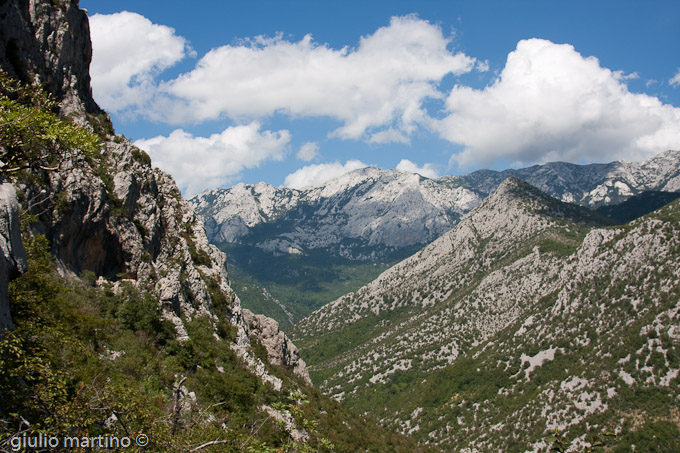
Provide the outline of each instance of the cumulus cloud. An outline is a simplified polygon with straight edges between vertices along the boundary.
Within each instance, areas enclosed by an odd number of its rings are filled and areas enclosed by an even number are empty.
[[[268,160],[283,160],[291,136],[288,130],[272,131],[260,131],[261,126],[257,121],[250,124],[230,127],[218,134],[214,134],[209,137],[197,137],[180,129],[173,131],[168,137],[160,136],[149,139],[134,141],[135,145],[149,153],[155,166],[171,174],[186,197],[191,197],[206,189],[222,186],[233,182],[243,169],[256,167]]]
[[[284,186],[290,188],[301,189],[305,187],[314,187],[322,185],[327,181],[354,170],[367,167],[367,165],[358,160],[349,160],[344,165],[337,161],[331,163],[321,164],[317,164],[305,166],[290,174],[285,179]]]
[[[392,17],[389,25],[361,38],[357,48],[334,49],[325,44],[316,43],[310,34],[296,42],[286,40],[279,36],[271,38],[259,37],[247,40],[238,45],[227,45],[214,49],[201,58],[194,70],[162,85],[161,90],[166,98],[155,105],[154,114],[168,122],[201,121],[225,116],[235,119],[262,118],[279,112],[296,117],[320,116],[333,118],[344,124],[330,135],[346,139],[365,139],[387,127],[397,128],[402,134],[409,134],[428,117],[422,105],[425,99],[443,97],[436,85],[448,74],[461,74],[473,70],[475,60],[461,53],[454,53],[448,49],[451,40],[444,36],[440,28],[414,16]]]
[[[519,41],[515,51],[511,52],[499,78],[491,85],[481,90],[463,86],[454,86],[446,101],[447,117],[434,123],[442,137],[452,142],[464,145],[466,149],[452,157],[450,163],[464,166],[489,165],[501,158],[524,164],[560,160],[575,162],[608,161],[617,159],[642,160],[668,148],[677,148],[680,143],[680,108],[662,104],[658,98],[629,92],[625,81],[629,76],[601,67],[597,58],[581,56],[572,46],[538,39]]]
[[[93,51],[93,55],[90,70],[94,97],[101,106],[109,111],[116,112],[148,102],[154,95],[156,88],[155,76],[193,52],[184,38],[175,35],[175,30],[169,27],[155,24],[139,14],[126,11],[109,15],[96,14],[89,18]]]
[[[314,142],[306,142],[301,146],[296,155],[297,159],[308,162],[314,159],[318,156],[319,145]]]
[[[424,164],[422,167],[418,167],[418,165],[407,159],[402,159],[397,166],[396,169],[400,171],[420,174],[422,176],[432,179],[437,178],[439,175],[434,165],[429,163]]]
[[[671,85],[676,87],[680,87],[680,69],[678,69],[678,70],[674,77],[672,77],[669,81],[669,82]]]

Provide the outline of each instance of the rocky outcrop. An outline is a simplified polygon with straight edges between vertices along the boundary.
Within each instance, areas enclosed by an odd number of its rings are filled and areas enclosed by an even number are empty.
[[[24,82],[32,83],[36,82],[46,87],[60,102],[62,113],[103,113],[93,100],[90,85],[89,66],[92,54],[88,20],[86,12],[78,8],[78,0],[7,0],[0,3],[0,66],[12,76]]]
[[[207,316],[216,321],[225,316],[237,329],[238,352],[264,380],[269,379],[250,349],[250,334],[259,337],[264,331],[251,331],[242,313],[239,300],[230,288],[226,268],[226,255],[208,242],[204,227],[169,175],[151,167],[149,157],[122,137],[108,136],[101,156],[88,156],[78,152],[56,172],[43,173],[43,184],[20,183],[19,187],[25,194],[25,208],[37,217],[36,230],[45,234],[64,275],[78,276],[88,271],[117,285],[125,280],[156,296],[164,310],[164,316],[173,322],[179,339],[189,338],[183,323],[197,316]],[[259,340],[269,345],[273,363],[285,365],[301,376],[306,376],[306,370],[297,350],[283,333],[274,337],[264,337]]]
[[[111,281],[130,280],[155,293],[167,309],[168,315],[192,317],[195,312],[208,313],[211,300],[207,280],[214,281],[213,285],[224,293],[229,293],[223,254],[207,244],[203,228],[169,176],[151,167],[149,157],[123,139],[110,137],[101,156],[96,158],[77,153],[73,159],[66,161],[59,171],[44,174],[44,185],[19,184],[26,195],[28,209],[39,218],[35,228],[45,234],[50,242],[53,253],[65,274],[80,275],[86,270]]]
[[[286,336],[279,328],[278,323],[272,319],[262,315],[254,314],[249,310],[243,309],[244,318],[252,334],[256,336],[262,345],[266,348],[270,363],[292,369],[295,374],[311,385],[311,383],[306,365],[300,356],[299,350]]]
[[[3,181],[0,185],[0,331],[14,328],[10,314],[9,308],[8,287],[9,281],[17,277],[26,270],[27,264],[25,251],[21,239],[21,234],[19,220],[19,206],[14,187],[9,183]]]

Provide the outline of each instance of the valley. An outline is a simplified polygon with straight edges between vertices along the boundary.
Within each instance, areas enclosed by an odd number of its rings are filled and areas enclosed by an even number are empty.
[[[220,249],[227,253],[231,284],[245,307],[276,319],[284,331],[289,330],[295,322],[329,302],[370,282],[397,261],[385,263],[359,262],[340,257],[330,256],[319,250],[312,251],[305,256],[283,254],[274,256],[256,247],[234,244],[221,244]]]
[[[355,251],[339,258],[339,248],[327,243],[311,245],[309,232],[332,226],[324,215],[368,202],[364,194],[391,199],[401,213],[399,196],[376,194],[377,188],[339,192],[336,188],[365,184],[361,170],[331,183],[333,198],[306,205],[298,194],[296,207],[269,217],[219,246],[230,255],[236,291],[244,302],[278,319],[302,351],[315,386],[358,413],[373,414],[388,428],[445,451],[542,450],[558,441],[585,446],[601,441],[621,449],[655,445],[659,439],[671,446],[677,442],[679,420],[673,411],[678,373],[677,305],[680,298],[677,194],[680,153],[668,151],[642,164],[617,163],[585,166],[553,164],[503,172],[481,171],[459,177],[446,176],[427,183],[468,194],[466,207],[454,205],[459,198],[449,199],[449,230],[418,245],[395,247],[390,254],[382,243],[370,254],[356,253],[362,242],[347,240]],[[228,213],[231,193],[227,189],[210,209]],[[396,216],[370,218],[352,221],[379,228]],[[284,240],[289,248],[267,249],[259,244]],[[294,314],[290,307],[308,299],[305,307]],[[204,204],[201,216],[217,225]],[[368,266],[357,280],[346,276]],[[255,191],[254,206],[263,203]],[[643,425],[635,417],[647,413]]]

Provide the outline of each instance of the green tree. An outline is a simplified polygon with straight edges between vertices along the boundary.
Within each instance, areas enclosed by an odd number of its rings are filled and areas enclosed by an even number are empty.
[[[92,155],[100,149],[99,138],[87,129],[62,119],[54,113],[57,104],[50,95],[38,87],[20,84],[0,69],[0,174],[9,175],[26,169],[43,170],[57,170],[66,158],[79,150]]]

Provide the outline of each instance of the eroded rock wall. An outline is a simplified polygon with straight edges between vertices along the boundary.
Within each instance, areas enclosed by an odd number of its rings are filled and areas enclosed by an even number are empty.
[[[0,4],[0,66],[12,76],[26,83],[36,82],[45,86],[60,102],[64,114],[75,113],[103,113],[93,99],[91,91],[89,69],[92,53],[89,26],[86,12],[80,9],[77,0],[4,0]]]
[[[19,207],[14,186],[7,182],[0,181],[0,331],[14,328],[9,309],[8,287],[9,281],[17,277],[26,270],[27,264],[25,251],[21,239],[19,219]]]

